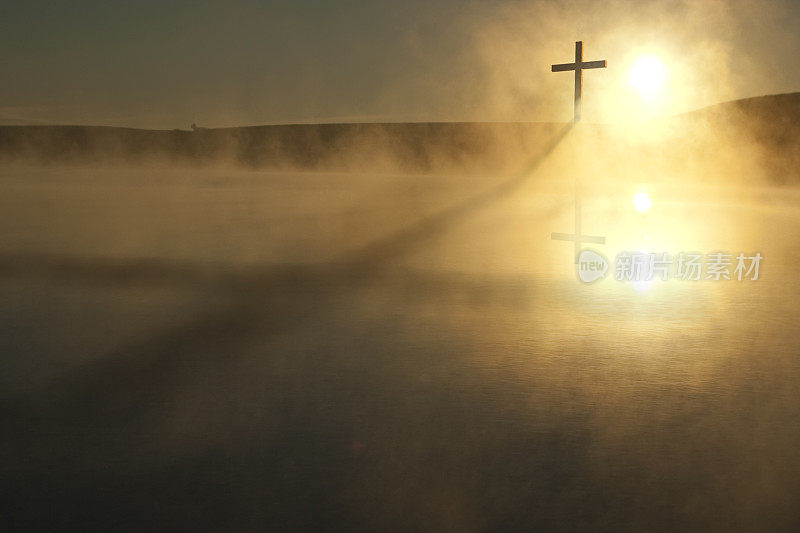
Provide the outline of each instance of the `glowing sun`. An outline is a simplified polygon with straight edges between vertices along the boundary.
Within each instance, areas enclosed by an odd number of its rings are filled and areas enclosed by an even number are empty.
[[[652,205],[652,201],[648,193],[644,191],[641,191],[634,195],[632,200],[635,208],[637,212],[644,214],[649,210]]]
[[[631,68],[630,73],[630,84],[644,97],[651,98],[657,94],[662,90],[666,76],[666,68],[662,62],[655,56],[643,56],[636,61]]]

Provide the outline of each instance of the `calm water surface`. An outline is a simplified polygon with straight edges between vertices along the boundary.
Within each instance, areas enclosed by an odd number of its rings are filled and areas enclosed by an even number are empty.
[[[607,256],[634,244],[644,228],[651,251],[760,252],[765,256],[758,282],[657,283],[644,293],[610,279],[588,287],[574,280],[569,244],[549,241],[549,232],[571,230],[570,187],[542,180],[473,210],[458,209],[460,203],[492,191],[496,178],[459,180],[455,177],[322,175],[50,168],[4,170],[0,222],[0,469],[0,524],[6,529],[337,529],[515,530],[548,529],[796,529],[800,524],[800,350],[798,313],[796,192],[768,189],[736,191],[675,184],[650,188],[655,205],[646,218],[631,212],[628,185],[587,190],[584,230],[608,236]]]

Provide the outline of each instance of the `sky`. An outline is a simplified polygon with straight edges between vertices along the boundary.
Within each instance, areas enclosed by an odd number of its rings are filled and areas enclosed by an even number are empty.
[[[572,61],[575,40],[584,40],[584,60],[608,59],[608,69],[584,73],[584,119],[603,122],[679,113],[735,98],[800,91],[800,0],[761,2],[732,0],[588,1],[345,0],[334,2],[307,0],[268,1],[96,0],[3,2],[0,6],[0,124],[86,124],[166,129],[187,128],[193,123],[208,127],[283,123],[405,121],[565,121],[571,119],[572,75],[550,72],[550,64]],[[666,81],[658,98],[642,98],[631,89],[629,69],[642,55],[657,57],[666,68]]]

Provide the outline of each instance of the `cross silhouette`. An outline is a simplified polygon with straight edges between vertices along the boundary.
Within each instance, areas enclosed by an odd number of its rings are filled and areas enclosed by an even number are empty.
[[[606,68],[607,66],[606,60],[583,62],[582,40],[575,43],[575,63],[557,64],[551,66],[552,72],[575,71],[574,108],[574,123],[580,122],[581,118],[581,109],[582,87],[583,69]]]

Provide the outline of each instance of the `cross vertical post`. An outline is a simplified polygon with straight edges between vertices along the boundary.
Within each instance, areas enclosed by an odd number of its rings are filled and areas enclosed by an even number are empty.
[[[575,44],[575,62],[576,66],[575,71],[574,94],[574,117],[573,122],[576,123],[581,121],[581,108],[582,88],[583,70],[580,66],[583,61],[582,41],[577,41]]]

